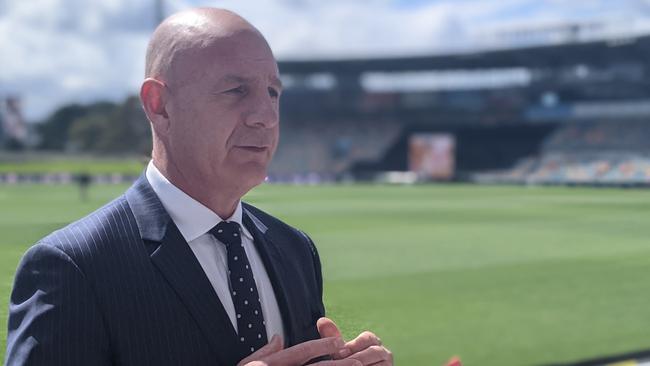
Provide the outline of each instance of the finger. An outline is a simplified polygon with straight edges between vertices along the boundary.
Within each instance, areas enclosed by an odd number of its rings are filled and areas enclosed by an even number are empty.
[[[346,348],[350,350],[352,354],[359,352],[368,348],[372,346],[381,346],[382,344],[381,340],[373,333],[368,331],[365,331],[362,333],[353,340],[346,343]]]
[[[344,343],[340,338],[334,337],[329,337],[305,342],[283,350],[274,354],[267,356],[264,360],[268,362],[271,365],[294,366],[301,366],[308,361],[318,357],[335,354],[345,349]]]
[[[378,363],[374,363],[371,365],[368,366],[393,366],[393,363],[388,361],[382,361]]]
[[[257,359],[270,355],[279,351],[283,349],[283,341],[281,336],[277,334],[274,334],[269,343],[261,348],[257,351],[252,354],[257,356]]]
[[[336,324],[330,319],[326,317],[322,317],[316,322],[317,328],[319,333],[322,338],[331,337],[341,337],[341,333],[338,328]]]
[[[237,366],[242,366],[248,363],[253,361],[260,360],[265,357],[278,352],[282,350],[283,346],[282,337],[277,334],[275,334],[271,339],[269,343],[264,346],[241,361]]]
[[[363,365],[374,365],[382,362],[386,362],[390,365],[392,362],[392,353],[388,350],[381,346],[375,345],[367,348],[350,356],[349,358],[354,359],[361,361]]]
[[[326,317],[322,317],[318,319],[318,320],[316,325],[319,333],[322,338],[329,337],[337,337],[342,339],[341,333],[336,324],[330,319]],[[338,352],[330,355],[333,359],[340,359],[345,357],[353,353],[350,351],[343,351],[343,353]]]
[[[393,366],[393,357],[392,353],[388,350],[387,350],[389,354],[390,358],[389,360],[384,360],[373,364],[368,366]]]
[[[345,360],[324,361],[318,362],[314,364],[310,365],[311,366],[363,366],[363,365],[360,361],[352,359],[343,359]]]

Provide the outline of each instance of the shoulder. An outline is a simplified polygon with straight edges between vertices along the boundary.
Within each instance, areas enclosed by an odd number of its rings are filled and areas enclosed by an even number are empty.
[[[129,241],[137,234],[137,227],[132,213],[124,196],[120,196],[111,202],[82,218],[44,237],[38,242],[38,246],[50,246],[63,253],[75,262],[81,262],[99,255],[117,243]]]

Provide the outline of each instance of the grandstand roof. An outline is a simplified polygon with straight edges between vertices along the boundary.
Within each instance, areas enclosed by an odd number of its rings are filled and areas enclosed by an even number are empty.
[[[282,73],[295,75],[321,73],[346,74],[359,74],[370,71],[385,72],[473,69],[489,69],[518,67],[541,68],[549,68],[583,64],[590,66],[605,66],[620,62],[639,61],[650,62],[650,35],[634,38],[616,39],[579,43],[488,51],[463,54],[436,55],[426,56],[335,60],[293,60],[279,61],[279,66]]]

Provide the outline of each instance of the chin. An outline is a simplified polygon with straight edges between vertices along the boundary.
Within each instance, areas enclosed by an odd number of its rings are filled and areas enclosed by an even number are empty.
[[[252,188],[264,182],[266,178],[268,173],[266,164],[262,165],[258,163],[249,163],[241,166],[240,174],[241,180],[245,184]]]

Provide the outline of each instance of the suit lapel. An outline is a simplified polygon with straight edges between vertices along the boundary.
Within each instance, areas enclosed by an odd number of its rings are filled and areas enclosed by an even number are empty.
[[[234,365],[239,362],[237,337],[236,332],[223,306],[194,254],[169,216],[148,183],[146,177],[142,176],[127,193],[127,198],[135,216],[143,240],[160,244],[151,254],[152,262],[176,293],[191,315],[212,347],[220,365]]]
[[[195,320],[197,324],[218,355],[221,365],[234,365],[239,362],[237,336],[230,320],[224,308],[198,261],[178,230],[175,225],[170,225],[160,247],[150,256],[153,262],[176,292]]]
[[[273,287],[274,291],[282,317],[286,335],[285,345],[294,345],[296,331],[295,324],[292,314],[295,314],[288,290],[293,282],[284,269],[288,264],[286,263],[280,247],[276,245],[273,240],[272,230],[268,228],[246,208],[244,208],[243,223],[253,236],[255,246],[259,253]]]

